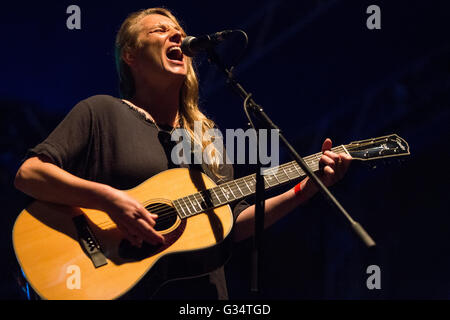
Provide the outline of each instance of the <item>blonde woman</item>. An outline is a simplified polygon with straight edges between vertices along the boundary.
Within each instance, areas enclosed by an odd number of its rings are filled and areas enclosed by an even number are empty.
[[[193,140],[204,148],[206,143],[193,134],[195,121],[201,121],[203,131],[213,128],[215,124],[198,109],[198,84],[191,60],[181,52],[180,45],[186,35],[177,20],[167,9],[153,8],[133,13],[123,22],[116,39],[117,66],[120,78],[121,98],[103,95],[93,96],[77,104],[45,141],[30,150],[26,160],[17,172],[15,186],[20,190],[36,199],[79,207],[98,209],[107,212],[127,239],[135,246],[140,246],[143,241],[153,244],[163,243],[165,239],[154,227],[157,216],[150,213],[137,201],[122,191],[134,187],[155,174],[173,167],[170,157],[170,139],[162,139],[175,128],[182,127],[190,134]],[[297,188],[266,200],[265,216],[265,227],[269,226],[315,194],[318,190],[308,179],[304,179]],[[326,139],[322,147],[324,153],[320,161],[323,168],[321,178],[328,187],[342,177],[348,168],[351,159],[348,155],[331,153],[331,139]],[[254,206],[243,203],[235,207],[234,241],[239,241],[250,237],[253,232]],[[207,172],[215,181],[224,181],[232,179],[232,167],[220,164],[213,158],[219,153],[212,153]],[[200,294],[199,297],[227,298],[226,287],[222,272],[212,273],[208,281],[217,290],[212,294]],[[192,289],[186,298],[194,298]],[[180,294],[174,296],[169,293],[167,297],[180,298]],[[195,284],[196,291],[202,291]]]

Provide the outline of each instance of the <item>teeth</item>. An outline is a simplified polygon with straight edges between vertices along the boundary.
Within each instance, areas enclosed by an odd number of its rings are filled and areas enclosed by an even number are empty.
[[[169,59],[177,60],[182,61],[183,57],[183,54],[181,48],[178,46],[173,46],[169,48],[168,47],[166,54]]]
[[[181,52],[181,48],[179,47],[172,47],[168,49],[168,52],[171,52],[176,50],[177,51]]]

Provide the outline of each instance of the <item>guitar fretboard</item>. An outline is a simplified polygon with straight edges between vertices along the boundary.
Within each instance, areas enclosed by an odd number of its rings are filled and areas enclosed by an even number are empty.
[[[245,198],[254,194],[256,189],[256,175],[254,174],[224,183],[212,188],[208,189],[174,200],[173,203],[178,213],[181,218],[187,218],[205,211],[211,209]],[[301,168],[295,160],[276,167],[265,170],[263,177],[266,190],[297,180],[306,176],[305,172]],[[305,162],[311,170],[315,172],[319,170],[319,162],[322,152],[303,158]],[[331,149],[336,153],[348,153],[344,146],[342,145]]]

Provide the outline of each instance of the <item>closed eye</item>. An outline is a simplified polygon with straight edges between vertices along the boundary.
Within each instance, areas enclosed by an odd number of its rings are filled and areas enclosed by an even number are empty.
[[[157,32],[160,33],[167,32],[168,29],[160,27],[159,28],[153,29],[148,32],[149,33],[153,33]]]
[[[182,32],[182,31],[178,26],[174,26],[164,25],[161,24],[156,26],[149,31],[148,34],[156,32],[158,33],[162,33],[167,32],[172,28],[179,31],[185,36],[184,32]]]

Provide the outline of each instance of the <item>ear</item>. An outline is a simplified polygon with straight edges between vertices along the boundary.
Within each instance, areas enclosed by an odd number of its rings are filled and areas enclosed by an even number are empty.
[[[135,65],[136,61],[136,56],[134,52],[131,48],[128,48],[124,50],[122,54],[122,58],[125,63],[131,67]]]

